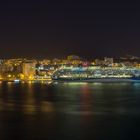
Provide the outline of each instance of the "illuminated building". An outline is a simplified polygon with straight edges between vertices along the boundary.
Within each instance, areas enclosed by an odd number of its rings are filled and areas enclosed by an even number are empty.
[[[108,66],[112,66],[113,64],[113,58],[109,58],[105,57],[104,60],[104,64]]]
[[[26,80],[27,77],[27,79],[31,79],[32,80],[36,73],[36,63],[32,62],[25,62],[27,63],[23,63],[23,74]]]

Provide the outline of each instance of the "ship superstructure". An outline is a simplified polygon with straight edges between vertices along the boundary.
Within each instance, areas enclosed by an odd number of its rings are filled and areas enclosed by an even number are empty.
[[[52,77],[53,80],[66,81],[99,81],[103,82],[101,81],[129,81],[140,80],[140,69],[138,68],[132,67],[128,68],[130,67],[121,66],[123,67],[109,67],[95,66],[81,67],[83,66],[76,67],[72,66],[68,67],[64,66],[62,67],[61,67],[55,71]]]

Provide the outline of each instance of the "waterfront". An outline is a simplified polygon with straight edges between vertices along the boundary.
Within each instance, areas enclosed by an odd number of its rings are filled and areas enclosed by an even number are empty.
[[[140,87],[140,83],[73,83],[30,83],[20,83],[7,82],[3,83],[0,83],[0,140],[19,139],[30,139],[65,140],[88,140],[92,139],[98,140],[103,139],[112,140],[116,140],[135,139],[139,137],[140,121],[140,93],[139,91]]]

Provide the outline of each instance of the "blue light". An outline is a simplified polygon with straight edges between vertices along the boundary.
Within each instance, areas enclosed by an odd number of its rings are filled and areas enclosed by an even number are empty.
[[[86,68],[73,68],[72,71],[81,72],[86,71]]]

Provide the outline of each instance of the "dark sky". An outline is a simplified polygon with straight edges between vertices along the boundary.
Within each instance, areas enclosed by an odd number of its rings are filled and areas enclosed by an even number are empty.
[[[3,58],[18,57],[39,58],[43,58],[64,57],[70,54],[76,54],[82,57],[90,59],[91,58],[108,56],[109,57],[117,57],[122,56],[126,54],[132,54],[140,57],[140,12],[139,3],[119,3],[102,1],[96,2],[91,2],[87,0],[83,1],[79,1],[65,0],[61,1],[59,0],[55,1],[51,0],[49,1],[33,0],[4,0],[0,2],[0,57]]]

